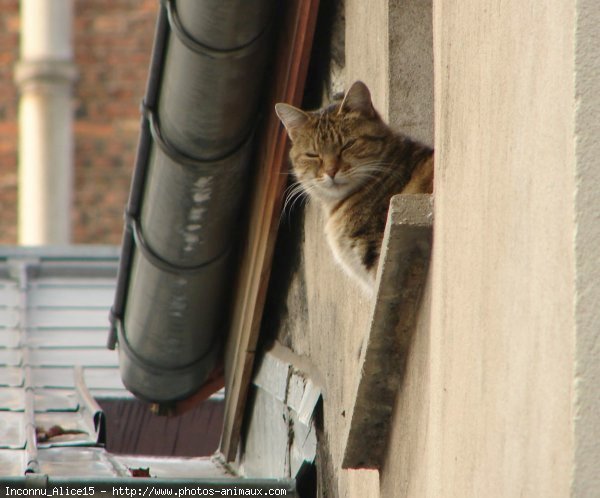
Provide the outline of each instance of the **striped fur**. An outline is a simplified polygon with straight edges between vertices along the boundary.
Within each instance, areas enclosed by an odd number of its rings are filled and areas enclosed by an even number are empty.
[[[313,112],[306,112],[286,104],[276,104],[276,112],[286,128],[292,144],[290,155],[294,174],[303,192],[322,203],[326,217],[326,236],[335,258],[350,275],[356,278],[368,289],[373,289],[390,199],[396,193],[431,193],[433,177],[433,150],[391,130],[382,120],[373,107],[368,88],[361,82],[356,82],[350,88],[342,101]]]

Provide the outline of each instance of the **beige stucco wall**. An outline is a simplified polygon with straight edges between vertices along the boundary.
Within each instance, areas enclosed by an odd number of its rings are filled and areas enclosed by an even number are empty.
[[[398,393],[394,409],[394,417],[391,428],[383,466],[380,473],[380,492],[382,498],[395,497],[426,497],[428,492],[430,469],[427,459],[429,455],[429,433],[428,429],[431,389],[430,364],[430,336],[431,282],[432,268],[423,294],[420,311],[408,356],[405,377]]]
[[[381,114],[395,129],[429,145],[433,145],[433,62],[431,0],[345,0],[346,26],[346,81],[347,85],[358,79],[363,80],[370,88],[375,106]],[[378,470],[340,470],[339,487],[340,497],[396,497],[401,490],[406,490],[406,480],[402,477],[405,473],[414,471],[415,453],[406,449],[413,444],[402,446],[402,452],[388,453],[388,464],[381,474]],[[424,296],[413,349],[417,351],[427,343],[430,291],[428,286]],[[405,428],[412,427],[421,419],[421,409],[427,411],[427,405],[422,402],[417,409],[411,411],[411,424],[406,420],[391,429],[390,441],[400,440],[404,443]],[[413,385],[422,394],[422,399],[426,399],[427,386],[419,379],[414,379],[414,372],[420,372],[419,367],[411,368],[412,356],[408,369],[412,379],[405,380],[405,384],[417,381]],[[351,361],[350,366],[354,385],[358,379],[357,364]],[[359,337],[366,335],[367,327],[353,328],[353,334]],[[417,352],[414,356],[421,365],[428,361],[427,356]],[[346,425],[340,427],[341,443],[345,446]],[[418,436],[410,440],[415,443]],[[392,441],[389,448],[396,446]]]
[[[576,334],[575,383],[575,467],[573,475],[573,496],[582,497],[600,495],[600,270],[600,197],[598,190],[600,183],[600,52],[598,48],[598,35],[600,28],[600,8],[596,0],[578,0],[577,5],[577,14],[575,30],[575,153],[576,166],[575,171],[576,192],[575,197],[576,221],[575,250],[576,291],[575,298]]]
[[[436,160],[434,243],[431,266],[404,379],[394,407],[394,417],[383,467],[378,470],[342,470],[341,463],[358,374],[358,360],[372,305],[334,263],[322,234],[322,217],[316,205],[307,207],[300,263],[284,298],[288,315],[279,331],[279,339],[310,360],[323,387],[324,407],[323,445],[331,478],[328,496],[355,497],[577,497],[600,496],[600,393],[600,194],[600,59],[597,42],[600,11],[596,0],[550,0],[543,2],[500,0],[433,1],[433,36],[430,0],[346,0],[346,83],[361,79],[370,86],[376,107],[395,127],[428,143],[433,143],[433,55],[435,59],[435,136]]]
[[[278,332],[279,340],[292,348],[295,353],[305,358],[312,366],[307,373],[322,388],[323,400],[323,431],[318,438],[323,450],[319,465],[326,470],[327,492],[322,496],[335,497],[377,498],[379,481],[377,471],[344,471],[341,467],[347,431],[359,374],[358,359],[368,327],[372,304],[358,283],[348,277],[338,264],[334,261],[323,234],[323,217],[319,206],[312,204],[306,207],[301,259],[288,288],[285,307],[286,315]]]
[[[433,147],[433,73],[431,0],[345,0],[346,24],[346,79],[347,85],[358,79],[363,80],[370,88],[376,108],[396,129]]]
[[[430,279],[431,321],[415,338],[404,386],[398,397],[387,460],[381,474],[381,496],[447,497],[600,496],[600,423],[600,259],[600,196],[596,195],[600,179],[600,58],[596,47],[600,10],[596,2],[470,0],[452,3],[438,1],[434,4],[436,129],[436,168],[434,246]]]
[[[319,463],[328,469],[330,480],[325,496],[352,498],[377,498],[381,496],[397,496],[380,492],[380,474],[378,470],[345,470],[341,467],[357,384],[360,374],[358,361],[368,329],[373,304],[355,282],[346,276],[334,261],[323,235],[323,218],[318,206],[309,205],[306,210],[300,263],[289,288],[286,300],[287,315],[279,331],[279,338],[298,354],[309,359],[313,366],[312,374],[322,384],[324,401],[322,442],[329,461]],[[375,106],[395,128],[425,143],[433,145],[433,76],[431,10],[431,0],[369,0],[345,0],[346,63],[345,74],[346,86],[358,79],[365,81],[370,88]],[[421,327],[426,327],[430,294],[429,290],[426,294]]]
[[[346,83],[359,79],[366,82],[371,90],[376,107],[395,129],[429,145],[434,145],[434,126],[432,0],[377,0],[366,2],[359,0],[346,0]],[[431,278],[429,278],[423,297],[403,384],[394,408],[395,418],[389,438],[388,448],[380,448],[386,455],[384,466],[379,470],[345,470],[340,485],[342,496],[362,497],[366,486],[370,484],[369,493],[383,497],[417,497],[424,496],[429,471],[424,463],[426,456],[427,429],[424,425],[429,411],[429,341],[431,293]],[[365,479],[365,474],[371,478],[370,482]]]
[[[435,236],[432,279],[431,380],[428,461],[431,468],[429,491],[431,496],[468,497],[568,496],[573,462],[572,396],[574,348],[574,172],[573,3],[560,0],[541,2],[472,0],[453,4],[437,2],[434,10],[436,95],[436,129]]]

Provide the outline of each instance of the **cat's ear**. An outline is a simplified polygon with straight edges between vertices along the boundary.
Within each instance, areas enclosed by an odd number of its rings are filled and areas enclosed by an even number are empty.
[[[362,81],[357,81],[351,85],[351,86],[346,93],[339,110],[352,111],[357,111],[367,115],[368,116],[373,116],[376,114],[373,106],[369,89]]]
[[[291,140],[293,140],[295,131],[306,124],[309,118],[308,114],[297,108],[288,104],[282,103],[275,104],[275,112],[285,127]]]

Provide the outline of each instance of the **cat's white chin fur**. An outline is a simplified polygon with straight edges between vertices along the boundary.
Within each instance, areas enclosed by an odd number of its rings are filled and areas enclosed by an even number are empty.
[[[336,203],[344,199],[357,189],[358,186],[346,180],[333,180],[329,178],[329,180],[323,180],[317,184],[313,192],[318,198],[327,204],[332,203]]]
[[[337,186],[335,187],[321,187],[314,191],[314,192],[319,198],[321,200],[327,204],[331,203],[335,203],[344,199],[352,192],[347,186]]]
[[[347,244],[337,236],[336,230],[327,222],[325,228],[325,232],[329,247],[331,248],[334,259],[343,270],[353,281],[357,282],[360,286],[369,296],[373,296],[375,292],[375,279],[374,274],[368,272],[360,262],[360,256],[356,254],[354,248]]]
[[[334,257],[337,263],[352,280],[358,284],[361,289],[369,296],[373,296],[375,293],[375,283],[370,274],[366,273],[363,267],[354,268],[348,265],[347,261],[340,256],[334,249],[333,251]]]

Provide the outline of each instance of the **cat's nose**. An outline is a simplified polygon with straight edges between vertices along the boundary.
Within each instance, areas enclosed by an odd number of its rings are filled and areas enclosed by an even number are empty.
[[[334,179],[339,170],[339,165],[336,161],[326,162],[324,170],[326,175],[328,176],[332,179]]]
[[[340,162],[339,158],[336,154],[332,153],[324,153],[322,157],[323,163],[323,170],[324,174],[328,176],[331,180],[335,180],[334,179],[340,169]]]

